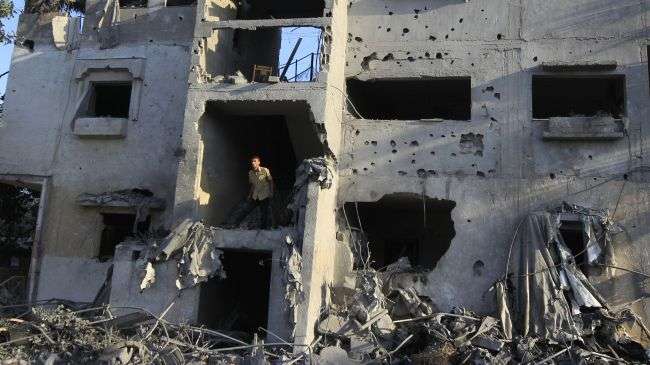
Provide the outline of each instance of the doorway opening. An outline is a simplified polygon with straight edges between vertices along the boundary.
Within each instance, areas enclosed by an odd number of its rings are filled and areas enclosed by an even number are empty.
[[[259,327],[267,328],[268,318],[272,252],[245,250],[228,250],[224,249],[221,261],[227,276],[225,279],[213,278],[201,284],[199,304],[199,323],[213,329],[229,333],[248,342],[252,339],[253,334],[259,332]]]
[[[28,299],[29,281],[32,252],[35,240],[40,204],[40,192],[34,188],[21,185],[4,183],[0,182],[0,305],[23,303]]]

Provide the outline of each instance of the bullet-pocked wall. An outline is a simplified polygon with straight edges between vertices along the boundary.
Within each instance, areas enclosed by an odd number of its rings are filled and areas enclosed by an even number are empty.
[[[411,193],[457,203],[450,215],[456,232],[447,251],[429,274],[428,294],[442,311],[460,304],[485,313],[495,309],[489,287],[504,274],[509,243],[520,220],[531,211],[557,206],[561,201],[608,209],[625,228],[617,238],[616,254],[622,265],[637,270],[647,265],[649,228],[638,223],[650,216],[649,187],[647,114],[649,109],[647,50],[648,8],[644,1],[490,1],[356,0],[350,2],[346,70],[350,100],[343,124],[343,151],[340,162],[339,208],[346,202],[375,202],[393,193]],[[645,294],[645,278],[615,270],[606,275],[592,278],[612,303],[621,304]],[[555,94],[552,83],[534,86],[535,80],[558,80],[592,81],[577,93],[585,94],[588,105],[571,105],[571,98],[557,99],[557,95],[568,92],[559,82]],[[534,98],[546,94],[567,105],[546,115],[533,115]],[[390,113],[364,115],[368,94],[355,95],[355,86],[373,88],[374,102]],[[434,104],[444,99],[444,105],[469,103],[470,118],[451,117]],[[469,79],[469,100],[445,80]],[[397,81],[432,85],[420,95],[401,88]],[[644,303],[638,303],[635,308],[647,317],[650,313]],[[399,104],[406,92],[415,108]],[[602,95],[611,100],[615,105],[601,105]],[[436,101],[426,99],[442,93]],[[481,270],[472,269],[479,263]]]
[[[151,0],[146,8],[121,9],[119,22],[110,23],[96,10],[104,7],[104,1],[87,1],[82,33],[78,19],[55,13],[21,15],[18,32],[19,38],[33,41],[15,47],[8,82],[4,116],[0,128],[0,174],[49,176],[51,181],[44,221],[38,299],[59,298],[82,301],[92,300],[106,277],[106,271],[111,262],[100,260],[100,240],[107,227],[104,213],[135,213],[134,207],[108,211],[100,207],[84,207],[77,203],[77,197],[84,193],[97,193],[138,188],[149,192],[166,202],[168,209],[152,211],[150,227],[154,229],[164,226],[171,212],[178,154],[176,148],[180,139],[185,101],[195,5],[167,7]],[[113,115],[98,108],[99,116],[83,106],[98,100],[95,85],[130,85],[128,101],[121,104],[124,112]]]

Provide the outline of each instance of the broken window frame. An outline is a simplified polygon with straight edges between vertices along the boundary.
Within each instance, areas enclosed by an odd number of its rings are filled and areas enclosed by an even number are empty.
[[[27,301],[32,302],[36,300],[38,293],[37,293],[40,274],[40,270],[43,254],[43,240],[45,216],[47,209],[50,190],[50,178],[45,176],[5,175],[0,175],[0,183],[26,187],[40,192],[39,200],[39,204],[33,241],[27,281]]]
[[[113,260],[117,246],[130,237],[134,237],[140,234],[146,234],[147,231],[151,229],[152,215],[148,214],[143,221],[139,222],[137,220],[137,212],[132,209],[107,209],[105,208],[98,211],[102,218],[101,230],[99,232],[100,238],[95,257],[96,257],[103,262]],[[110,243],[112,247],[112,251],[109,255],[104,247],[110,244],[104,241],[107,230],[111,227],[118,226],[116,225],[107,225],[106,222],[108,216],[126,216],[122,219],[133,218],[133,225],[128,228],[130,232],[121,242]]]
[[[75,71],[74,75],[77,85],[77,100],[74,110],[74,119],[87,117],[88,110],[92,88],[92,83],[120,83],[131,82],[131,91],[128,120],[133,121],[137,121],[141,102],[141,96],[143,85],[145,59],[135,59],[105,59],[79,60],[75,66]],[[116,119],[128,119],[126,118],[113,118]]]

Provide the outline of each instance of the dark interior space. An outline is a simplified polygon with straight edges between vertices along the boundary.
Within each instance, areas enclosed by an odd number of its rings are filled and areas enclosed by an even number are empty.
[[[271,252],[243,250],[223,250],[222,261],[223,267],[228,277],[224,279],[214,278],[201,284],[198,319],[200,324],[212,329],[227,332],[245,341],[250,341],[253,334],[259,332],[258,327],[267,328],[271,271]]]
[[[195,5],[197,2],[197,0],[167,0],[166,2],[166,6],[170,7],[175,6],[186,6]]]
[[[532,80],[533,118],[544,119],[556,117],[609,115],[617,119],[622,118],[625,112],[625,75],[611,75],[596,77],[592,76],[586,77],[573,76],[569,77],[555,76],[542,76],[536,75]]]
[[[102,213],[102,218],[104,227],[101,233],[100,247],[99,251],[98,258],[103,261],[111,259],[114,255],[115,247],[121,243],[128,237],[134,236],[138,234],[144,234],[149,230],[150,222],[150,215],[146,220],[142,222],[135,223],[136,218],[135,214]]]
[[[583,225],[582,221],[562,221],[560,228],[560,233],[564,242],[575,257],[575,261],[579,268],[584,272],[586,272],[587,257]]]
[[[119,0],[119,4],[120,8],[146,8],[147,6],[147,0]]]
[[[0,183],[0,283],[3,283],[1,288],[4,300],[20,303],[26,301],[27,285],[32,249],[37,221],[40,199],[40,192],[26,187]]]
[[[233,36],[233,50],[235,51],[236,59],[233,71],[241,71],[249,82],[253,79],[253,70],[255,66],[270,67],[273,71],[273,75],[277,75],[277,71],[279,64],[279,55],[281,47],[282,37],[282,27],[274,27],[272,28],[262,28],[254,30],[236,29]]]
[[[415,194],[398,193],[385,196],[377,202],[349,202],[345,204],[344,209],[352,227],[359,229],[363,228],[369,242],[371,266],[376,269],[383,268],[404,256],[408,257],[412,265],[426,269],[433,269],[439,260],[447,251],[455,234],[454,223],[451,217],[451,212],[456,205],[453,201],[433,199]]]
[[[381,120],[409,120],[432,119],[437,118],[451,120],[471,120],[471,78],[462,77],[463,78],[407,79],[400,79],[361,81],[353,78],[347,80],[347,89],[349,98],[363,118]],[[349,111],[354,114],[354,108]]]
[[[228,217],[246,198],[249,192],[248,173],[250,169],[250,158],[255,155],[261,157],[261,165],[269,169],[275,186],[275,193],[271,201],[271,205],[273,213],[272,226],[289,226],[291,216],[286,207],[291,200],[296,168],[303,159],[323,155],[322,146],[315,132],[307,104],[300,102],[215,102],[208,105],[206,117],[202,119],[200,127],[204,149],[201,183],[201,189],[211,195],[205,213],[206,221],[213,225],[220,225],[226,222]],[[254,217],[250,217],[243,222],[244,228],[257,228]],[[256,209],[251,215],[260,214]]]
[[[90,105],[91,105],[90,112],[91,116],[98,117],[128,118],[131,98],[131,83],[93,83],[93,87]]]
[[[302,18],[310,18],[323,17],[325,4],[324,0],[239,0],[238,13],[238,19],[279,19]]]

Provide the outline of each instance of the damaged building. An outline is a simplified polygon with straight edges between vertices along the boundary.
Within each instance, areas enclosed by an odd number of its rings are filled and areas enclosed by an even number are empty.
[[[66,12],[33,3],[20,18],[0,126],[0,192],[30,196],[29,211],[10,216],[23,223],[19,245],[9,249],[0,240],[0,282],[32,304],[55,300],[109,306],[116,315],[129,315],[136,307],[175,323],[185,323],[225,333],[252,348],[262,341],[290,345],[297,362],[308,352],[334,363],[405,357],[419,363],[446,363],[427,356],[444,352],[472,361],[549,361],[576,354],[585,358],[616,359],[649,356],[650,334],[642,323],[650,321],[650,163],[650,72],[648,68],[650,7],[646,0],[272,0],[121,1],[86,0],[80,12]],[[229,224],[248,194],[249,158],[258,154],[275,179],[270,228],[260,229],[257,209],[237,225]],[[592,334],[608,320],[628,328],[625,345],[618,339],[578,351],[550,350],[526,341],[529,350],[505,351],[518,338],[534,337],[542,341],[574,341]],[[315,34],[315,52],[301,53],[305,38],[285,50],[287,35],[298,28]]]

